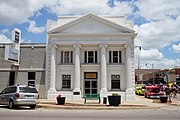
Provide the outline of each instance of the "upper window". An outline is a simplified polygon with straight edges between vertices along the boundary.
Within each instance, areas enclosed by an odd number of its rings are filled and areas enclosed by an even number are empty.
[[[109,63],[121,63],[121,51],[109,51]]]
[[[71,87],[71,75],[64,75],[66,74],[62,75],[62,89],[70,89]]]
[[[114,90],[120,90],[120,75],[111,75],[111,89]]]
[[[97,63],[97,51],[85,51],[84,54],[84,62],[87,63]]]
[[[61,51],[61,63],[73,63],[73,51]]]

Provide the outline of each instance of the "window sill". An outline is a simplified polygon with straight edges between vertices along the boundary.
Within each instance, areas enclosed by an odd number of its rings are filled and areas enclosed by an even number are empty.
[[[122,90],[120,89],[112,89],[109,91],[113,92],[117,92],[116,91],[120,92]]]
[[[108,63],[108,65],[125,65],[122,63]]]
[[[97,67],[101,65],[98,63],[82,63],[81,66],[95,66],[93,67],[97,66]]]
[[[62,91],[72,91],[72,90],[67,88],[63,88],[63,89],[60,90]]]
[[[75,65],[72,63],[59,63],[61,64],[57,64],[60,65]]]

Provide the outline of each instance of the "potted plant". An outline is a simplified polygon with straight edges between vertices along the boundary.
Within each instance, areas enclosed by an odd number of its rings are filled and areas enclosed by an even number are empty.
[[[166,96],[160,96],[160,102],[163,103],[167,103],[167,101],[168,97]]]
[[[116,94],[118,93],[114,93],[110,96],[108,96],[109,105],[112,106],[119,106],[120,103],[121,105],[121,95]]]
[[[57,104],[60,105],[64,105],[65,103],[65,97],[63,97],[59,94],[56,98],[57,100]]]

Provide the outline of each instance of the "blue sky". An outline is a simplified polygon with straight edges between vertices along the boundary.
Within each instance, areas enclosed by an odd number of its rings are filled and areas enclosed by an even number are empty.
[[[138,34],[135,40],[135,45],[142,46],[142,50],[140,51],[135,47],[135,66],[137,69],[137,56],[140,55],[140,64],[141,68],[151,68],[151,66],[145,66],[146,63],[154,64],[155,68],[173,68],[176,66],[180,66],[180,7],[180,0],[116,0],[0,0],[0,43],[6,43],[11,42],[11,32],[14,27],[19,28],[22,32],[22,36],[23,42],[34,43],[46,43],[46,23],[47,19],[57,20],[57,16],[64,15],[82,15],[91,12],[98,15],[123,15],[129,20],[134,21],[134,29]]]

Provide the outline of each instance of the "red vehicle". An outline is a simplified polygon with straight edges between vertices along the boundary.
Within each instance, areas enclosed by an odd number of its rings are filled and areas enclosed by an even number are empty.
[[[161,95],[164,95],[164,92],[160,91],[159,87],[157,86],[146,86],[144,95],[146,99],[147,97],[150,98],[160,98]]]

